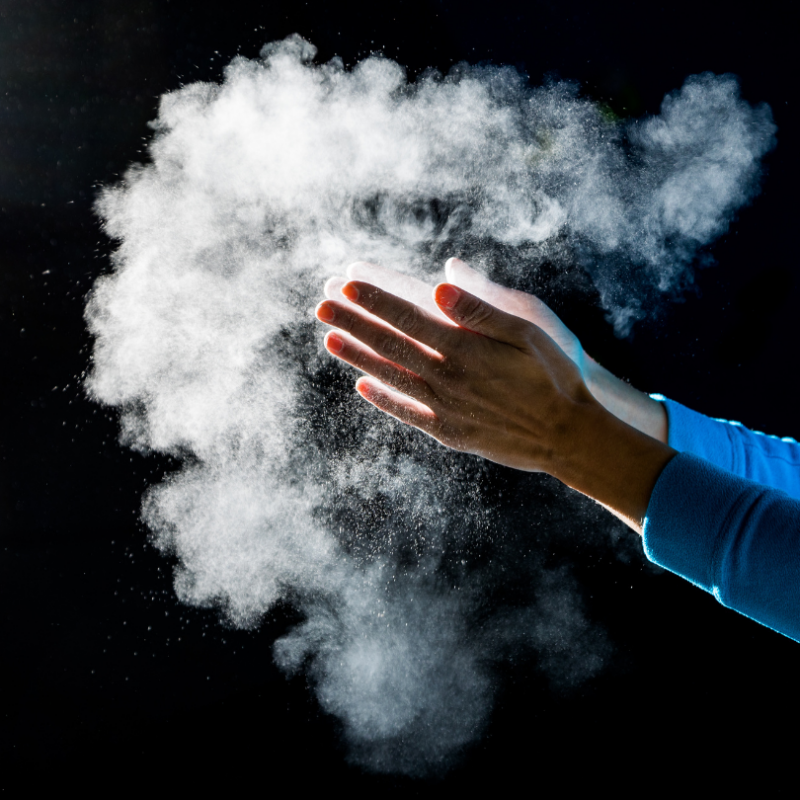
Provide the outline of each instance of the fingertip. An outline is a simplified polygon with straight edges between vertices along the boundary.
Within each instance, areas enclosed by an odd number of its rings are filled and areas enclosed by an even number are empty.
[[[445,271],[448,281],[452,283],[479,291],[485,291],[487,286],[494,286],[495,284],[487,277],[483,273],[472,267],[466,262],[458,258],[450,258],[446,264]]]
[[[445,273],[448,279],[448,281],[453,282],[458,273],[468,266],[464,261],[456,257],[450,257],[445,263]]]
[[[375,378],[368,376],[361,376],[356,382],[355,387],[358,393],[365,399],[374,404],[378,403],[380,397],[394,394],[394,390],[390,387],[385,385]]]
[[[327,299],[338,299],[341,295],[341,288],[346,282],[346,278],[339,276],[333,276],[326,281],[324,288],[324,293]]]
[[[448,283],[440,283],[434,289],[434,298],[437,305],[447,309],[452,309],[458,302],[461,296],[461,291],[453,285]]]
[[[341,286],[341,292],[346,298],[352,302],[356,302],[358,299],[360,294],[358,286],[354,281],[350,281]]]
[[[332,322],[335,318],[335,311],[327,301],[322,301],[317,306],[315,310],[315,315],[320,321],[328,323]]]
[[[360,395],[366,399],[369,399],[370,382],[369,378],[362,376],[356,382],[355,386],[356,390]]]
[[[355,261],[348,265],[346,269],[346,274],[349,279],[356,279],[362,276],[375,266],[369,262],[363,261]]]
[[[345,343],[341,336],[335,332],[331,331],[325,336],[324,343],[327,350],[334,354],[339,354],[342,350]]]

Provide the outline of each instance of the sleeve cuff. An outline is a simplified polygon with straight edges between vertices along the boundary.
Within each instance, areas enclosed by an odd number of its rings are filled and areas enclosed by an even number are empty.
[[[663,403],[668,417],[668,445],[677,451],[691,453],[729,471],[736,472],[735,453],[728,430],[729,423],[712,419],[658,394],[654,394],[650,397]]]
[[[714,571],[714,559],[720,522],[725,519],[733,498],[714,465],[687,453],[678,453],[664,468],[655,485],[648,506],[643,531],[644,549],[648,559],[666,569],[683,577],[708,592],[713,593],[715,580]]]

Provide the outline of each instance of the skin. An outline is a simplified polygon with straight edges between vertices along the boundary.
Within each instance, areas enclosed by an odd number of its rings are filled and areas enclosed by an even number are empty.
[[[333,278],[326,286],[327,299],[316,308],[317,318],[337,329],[326,334],[325,345],[332,354],[365,373],[356,383],[357,392],[379,409],[427,433],[446,446],[522,470],[546,472],[602,504],[640,534],[655,481],[676,451],[667,446],[666,416],[660,404],[611,375],[586,354],[577,338],[544,303],[531,295],[502,287],[485,279],[457,258],[446,262],[447,282],[434,287],[363,261],[348,267],[348,278]]]

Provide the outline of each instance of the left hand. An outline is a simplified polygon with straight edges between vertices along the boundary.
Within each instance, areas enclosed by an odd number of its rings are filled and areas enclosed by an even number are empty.
[[[579,410],[597,405],[583,380],[579,366],[540,328],[526,320],[503,311],[451,284],[439,284],[433,292],[436,306],[446,319],[367,283],[353,280],[341,287],[342,294],[350,301],[326,300],[317,306],[316,317],[340,330],[329,332],[324,342],[331,353],[368,374],[357,381],[357,390],[372,404],[404,422],[417,427],[451,448],[479,455],[501,464],[523,470],[552,472],[565,447],[580,433]]]
[[[589,391],[610,413],[648,435],[664,443],[668,441],[667,419],[663,405],[612,374],[587,354],[578,338],[547,305],[534,295],[509,288],[493,282],[458,258],[449,258],[445,264],[446,280],[501,310],[532,323],[546,333],[576,364]],[[346,271],[349,279],[370,283],[412,302],[442,320],[450,320],[442,315],[433,298],[432,286],[410,275],[401,273],[376,264],[361,261],[350,264]],[[330,299],[342,299],[341,290],[348,278],[335,276],[325,284],[325,294]]]

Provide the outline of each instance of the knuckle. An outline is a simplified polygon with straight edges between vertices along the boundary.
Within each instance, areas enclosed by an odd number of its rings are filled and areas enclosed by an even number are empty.
[[[488,305],[477,298],[469,297],[464,299],[461,311],[464,317],[470,321],[479,323],[488,319],[492,313],[492,308]]]
[[[419,318],[419,311],[416,306],[409,306],[401,307],[396,314],[395,325],[398,329],[412,335],[418,330],[420,321]]]
[[[462,359],[453,359],[445,357],[440,361],[437,372],[437,376],[444,384],[449,385],[463,381],[466,370],[466,365]]]
[[[378,345],[380,353],[394,362],[403,356],[405,349],[405,342],[396,335],[389,332],[381,334],[378,341]]]
[[[357,319],[346,309],[341,312],[338,307],[335,323],[336,327],[349,333],[354,333],[359,327]]]
[[[367,353],[360,349],[356,351],[353,361],[353,365],[357,368],[365,372],[367,371],[368,364],[368,360]]]
[[[371,313],[379,311],[381,304],[381,299],[379,294],[377,293],[370,287],[365,286],[359,283],[359,295],[358,302],[364,309]]]

